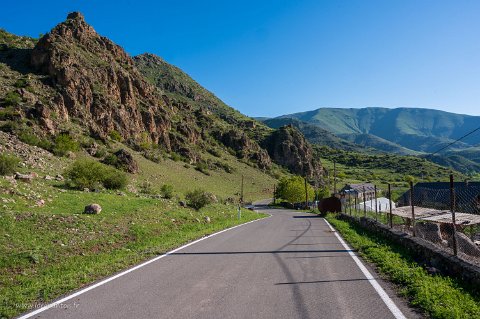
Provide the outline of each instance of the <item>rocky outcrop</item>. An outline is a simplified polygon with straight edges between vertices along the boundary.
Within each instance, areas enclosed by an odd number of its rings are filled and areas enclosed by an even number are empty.
[[[65,22],[59,24],[50,32],[40,39],[31,54],[31,63],[37,70],[50,76],[54,86],[59,89],[59,94],[55,102],[55,112],[66,120],[72,117],[79,119],[87,126],[94,135],[104,138],[113,130],[118,131],[127,142],[149,142],[162,145],[165,149],[170,150],[169,131],[171,127],[170,116],[164,101],[154,86],[146,82],[135,66],[133,61],[123,49],[105,37],[99,36],[93,28],[87,24],[80,13],[70,13]]]
[[[290,125],[286,125],[273,132],[263,143],[273,161],[288,168],[293,173],[311,178],[319,176],[322,172],[322,168],[320,162],[314,159],[313,152],[311,145],[306,141],[304,136],[297,129]]]
[[[133,157],[129,152],[124,149],[121,149],[114,153],[117,159],[117,163],[118,167],[123,169],[128,172],[134,174],[138,173],[139,169],[137,163]]]
[[[242,158],[249,159],[257,162],[260,168],[268,168],[272,165],[270,157],[266,151],[260,147],[257,143],[253,141],[243,132],[235,129],[232,129],[228,131],[216,134],[217,139],[226,146],[236,152],[237,157]]]

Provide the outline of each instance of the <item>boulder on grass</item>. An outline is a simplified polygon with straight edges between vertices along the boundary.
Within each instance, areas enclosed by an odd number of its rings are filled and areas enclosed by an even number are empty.
[[[99,214],[102,210],[101,206],[98,204],[94,204],[96,203],[85,206],[84,213],[87,214]]]
[[[31,183],[35,176],[31,174],[23,174],[16,172],[15,175],[15,179],[28,183]]]

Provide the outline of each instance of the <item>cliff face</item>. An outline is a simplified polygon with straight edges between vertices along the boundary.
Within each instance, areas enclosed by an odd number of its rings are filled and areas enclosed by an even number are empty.
[[[314,159],[313,152],[311,145],[306,141],[304,136],[295,128],[291,125],[286,125],[273,132],[265,141],[264,145],[272,159],[277,163],[288,168],[293,173],[311,178],[319,176],[322,172],[322,168],[320,162]]]
[[[77,118],[85,124],[93,134],[104,137],[114,130],[118,131],[124,139],[134,141],[147,140],[154,143],[163,145],[167,150],[171,149],[169,136],[170,124],[170,115],[165,104],[156,91],[155,87],[148,83],[138,71],[134,65],[133,61],[123,49],[106,38],[99,36],[93,28],[86,23],[82,15],[78,13],[73,13],[68,16],[66,21],[58,25],[40,40],[34,48],[31,55],[31,63],[39,71],[49,75],[53,83],[59,90],[59,94],[55,101],[56,113],[63,119],[67,120],[71,117]]]

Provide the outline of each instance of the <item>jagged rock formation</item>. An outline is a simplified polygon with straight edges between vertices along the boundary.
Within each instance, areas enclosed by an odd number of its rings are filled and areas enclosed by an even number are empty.
[[[293,173],[309,177],[309,178],[319,176],[322,170],[320,163],[314,159],[313,151],[311,145],[306,141],[304,136],[295,128],[291,125],[286,125],[273,132],[270,137],[265,140],[264,145],[272,159],[277,163],[290,169]]]
[[[61,89],[55,103],[55,111],[62,119],[67,120],[71,117],[80,119],[95,135],[104,138],[115,129],[126,140],[138,141],[145,139],[154,143],[163,145],[168,151],[171,147],[169,138],[170,118],[166,104],[160,98],[155,88],[147,82],[134,66],[134,62],[123,49],[105,37],[99,36],[93,28],[87,24],[80,13],[70,13],[65,22],[59,24],[50,32],[40,39],[32,51],[31,60],[32,65],[38,70],[49,75],[54,85]],[[46,118],[51,114],[41,114]]]
[[[218,137],[221,142],[226,146],[234,150],[239,158],[243,158],[252,160],[258,163],[258,166],[263,169],[268,168],[272,165],[271,160],[267,152],[263,149],[256,143],[251,140],[245,133],[237,130],[232,129],[224,133],[220,133]]]

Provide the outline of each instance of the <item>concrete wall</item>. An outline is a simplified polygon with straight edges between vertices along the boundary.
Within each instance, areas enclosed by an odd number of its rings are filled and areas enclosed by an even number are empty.
[[[339,219],[353,222],[358,224],[364,228],[381,234],[392,241],[404,247],[413,255],[417,262],[437,269],[442,273],[449,276],[455,277],[464,281],[468,284],[478,287],[480,286],[480,267],[468,263],[455,256],[451,255],[428,242],[420,238],[411,236],[402,232],[392,229],[385,225],[377,223],[373,219],[362,217],[359,220],[351,216],[343,214],[339,214]]]

